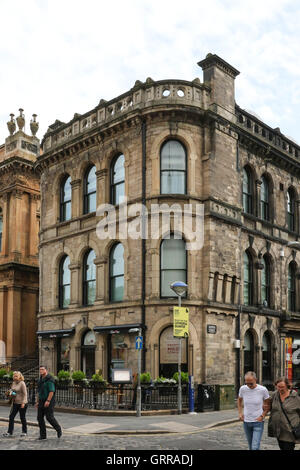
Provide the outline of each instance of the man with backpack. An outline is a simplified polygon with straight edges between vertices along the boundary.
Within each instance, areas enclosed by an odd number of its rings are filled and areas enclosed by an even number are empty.
[[[37,417],[39,425],[40,431],[40,436],[38,440],[42,440],[47,439],[46,432],[46,427],[44,418],[45,416],[47,420],[56,431],[57,433],[57,437],[60,438],[62,434],[62,429],[57,421],[54,416],[55,394],[55,383],[53,378],[48,372],[46,366],[40,366],[40,378],[38,382],[38,389],[36,405],[38,409],[38,413]]]

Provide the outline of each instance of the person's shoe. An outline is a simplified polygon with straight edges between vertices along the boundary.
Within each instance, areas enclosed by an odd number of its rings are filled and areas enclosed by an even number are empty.
[[[61,429],[57,431],[57,436],[59,439],[62,435],[62,429]]]
[[[20,435],[20,437],[27,437],[27,433],[23,433],[23,431]]]
[[[41,436],[36,440],[40,440],[38,441],[42,440],[46,440],[48,438],[44,437],[41,437]]]
[[[3,437],[12,437],[12,434],[11,434],[7,432],[3,434]]]

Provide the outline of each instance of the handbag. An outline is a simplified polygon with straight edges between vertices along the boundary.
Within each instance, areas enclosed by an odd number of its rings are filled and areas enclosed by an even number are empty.
[[[291,429],[292,433],[296,440],[299,439],[300,439],[300,424],[294,427],[292,426],[290,421],[283,407],[283,405],[280,396],[277,398],[279,398],[280,404],[283,412],[288,422]]]
[[[11,404],[13,403],[16,396],[16,392],[13,390],[8,390],[5,394],[8,399],[8,403]]]

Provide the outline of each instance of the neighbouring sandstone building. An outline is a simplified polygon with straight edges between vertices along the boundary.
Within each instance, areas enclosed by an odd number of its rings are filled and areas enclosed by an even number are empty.
[[[38,327],[41,360],[55,372],[61,369],[83,369],[89,376],[99,368],[109,380],[112,368],[130,368],[137,371],[136,334],[132,329],[142,328],[144,339],[143,368],[155,378],[159,375],[172,376],[177,369],[178,343],[173,337],[173,305],[178,305],[170,286],[171,282],[179,280],[188,283],[188,293],[181,303],[190,310],[189,337],[182,342],[182,369],[194,375],[195,382],[233,384],[239,385],[245,370],[256,370],[260,382],[270,384],[278,374],[287,373],[294,382],[300,381],[300,310],[299,273],[300,257],[297,243],[300,221],[298,192],[300,173],[300,147],[276,129],[270,128],[255,115],[240,108],[235,101],[235,79],[239,72],[218,56],[210,54],[198,64],[203,68],[204,81],[169,80],[137,82],[129,91],[110,101],[101,100],[95,108],[83,115],[76,114],[68,124],[57,121],[50,126],[42,142],[43,152],[37,159],[36,167],[41,175],[40,296]],[[179,213],[187,204],[195,224],[198,206],[204,206],[204,244],[188,250],[193,239],[178,228]],[[134,225],[142,212],[141,203],[147,210],[145,219],[149,224],[146,238],[125,236],[119,225],[126,219]],[[158,217],[159,233],[150,233],[150,214],[157,216],[163,205],[164,209],[174,205],[169,227]],[[107,238],[101,239],[97,229],[107,222]],[[115,208],[117,227],[115,232],[109,210]]]
[[[10,135],[0,147],[0,324],[1,362],[11,362],[22,356],[24,360],[37,356],[37,340],[36,336],[37,324],[39,278],[38,256],[40,205],[39,175],[35,169],[35,163],[40,150],[39,141],[35,135],[38,129],[38,125],[35,114],[30,124],[33,136],[28,136],[23,130],[25,121],[22,108],[16,120],[18,129],[16,133],[16,125],[13,113],[8,124]]]

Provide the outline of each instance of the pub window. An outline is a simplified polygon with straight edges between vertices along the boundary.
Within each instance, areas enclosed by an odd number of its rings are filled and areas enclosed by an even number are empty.
[[[124,294],[124,248],[122,243],[117,243],[112,249],[110,255],[110,300],[113,302],[118,302],[123,300]]]
[[[72,193],[71,184],[71,178],[70,176],[66,176],[63,180],[60,187],[60,221],[67,221],[71,219],[71,197]]]
[[[183,145],[178,140],[169,140],[161,147],[161,156],[160,161],[161,173],[160,177],[161,183],[161,194],[186,194],[186,183],[187,173],[186,175],[187,160],[186,151]]]
[[[67,308],[70,303],[70,272],[69,268],[70,260],[69,256],[64,256],[60,263],[59,276],[59,307],[63,309],[63,308]]]
[[[253,214],[253,181],[251,173],[249,169],[250,168],[244,168],[243,171],[243,208],[244,212],[249,214]]]
[[[96,267],[94,263],[96,256],[95,251],[91,250],[84,256],[83,271],[83,305],[91,305],[95,302],[96,294]]]
[[[117,205],[123,202],[125,197],[125,166],[124,168],[125,158],[123,154],[116,157],[113,161],[111,167],[111,204]]]
[[[292,312],[296,312],[296,276],[297,264],[293,261],[289,264],[288,271],[288,310]]]
[[[264,305],[270,308],[271,298],[271,270],[269,257],[265,255],[262,259],[263,269],[262,268],[261,283],[261,300],[263,304],[266,300],[267,305]]]
[[[96,172],[96,167],[92,165],[86,172],[84,179],[84,213],[86,214],[97,211],[96,210],[96,187],[97,183]]]
[[[295,200],[296,202],[295,192],[293,188],[289,188],[287,194],[287,209],[288,225],[288,229],[291,231],[295,231],[295,227],[296,225],[295,223],[296,219],[295,214],[296,216],[295,209]]]
[[[171,290],[170,285],[176,281],[182,281],[187,284],[187,259],[185,241],[181,239],[175,239],[173,233],[170,239],[164,239],[161,244],[160,261],[161,259],[161,297],[176,297],[175,293]]]
[[[261,218],[264,220],[269,221],[270,217],[270,212],[269,193],[269,184],[265,176],[262,177],[261,194]]]
[[[244,287],[243,291],[244,299],[244,305],[248,306],[253,305],[253,263],[252,256],[246,251],[244,254],[244,258],[243,262],[244,266],[244,283],[243,287]]]

